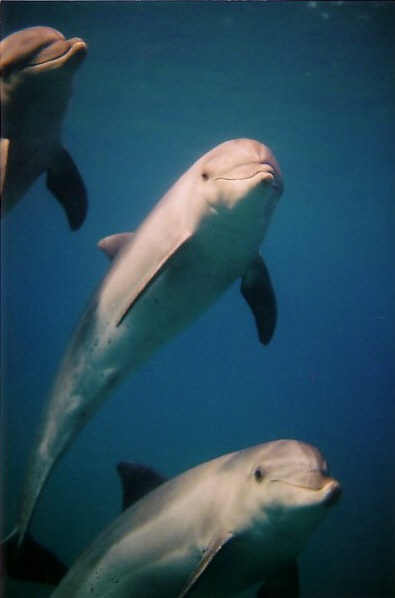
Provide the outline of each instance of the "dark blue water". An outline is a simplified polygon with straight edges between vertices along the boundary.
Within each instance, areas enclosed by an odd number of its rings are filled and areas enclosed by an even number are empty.
[[[145,367],[119,387],[73,444],[46,487],[33,524],[34,534],[69,563],[119,511],[121,498],[115,465],[119,460],[143,460],[169,476],[226,452],[276,438],[297,438],[319,446],[344,488],[344,496],[312,538],[300,559],[302,594],[305,598],[387,597],[394,594],[395,446],[394,404],[395,372],[395,79],[395,3],[391,2],[122,2],[2,2],[4,35],[31,25],[47,25],[88,42],[89,55],[75,78],[75,90],[64,128],[64,140],[79,167],[89,191],[90,207],[87,221],[78,233],[69,232],[63,213],[40,179],[3,223],[2,258],[3,338],[3,456],[7,494],[4,530],[10,530],[17,517],[17,502],[26,460],[41,409],[65,345],[87,299],[107,269],[107,260],[94,246],[105,235],[134,229],[169,186],[201,154],[226,139],[242,136],[256,138],[273,148],[282,168],[287,186],[262,247],[276,290],[280,315],[275,336],[268,348],[260,347],[252,319],[236,284],[203,318],[165,347]],[[12,584],[8,596],[47,596],[46,588]]]

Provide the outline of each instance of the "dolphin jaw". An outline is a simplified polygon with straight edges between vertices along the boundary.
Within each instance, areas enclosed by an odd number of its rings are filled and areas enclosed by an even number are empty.
[[[265,533],[268,529],[272,529],[277,539],[281,537],[284,541],[288,540],[294,548],[298,546],[297,553],[301,550],[312,532],[325,517],[329,509],[336,504],[341,494],[340,484],[334,479],[327,478],[322,487],[316,489],[280,479],[273,479],[269,481],[269,485],[273,482],[281,483],[282,489],[273,484],[273,492],[269,492],[271,496],[262,506],[261,512],[257,519],[257,526],[263,526]]]
[[[263,180],[275,181],[275,170],[271,164],[263,162],[247,162],[234,167],[233,167],[227,172],[213,177],[214,180],[219,180],[240,181],[250,179],[260,175],[266,175]]]
[[[211,197],[207,197],[207,202],[212,209],[217,213],[221,213],[225,211],[231,211],[245,208],[249,211],[251,210],[246,206],[256,203],[257,215],[261,210],[262,202],[273,204],[273,208],[280,194],[276,185],[274,173],[269,170],[257,170],[251,173],[244,173],[244,176],[218,176],[212,179],[216,183],[225,185],[223,189],[216,189]]]
[[[261,180],[268,181],[273,181],[274,183],[274,175],[269,171],[270,172],[263,171],[257,169],[256,171],[249,175],[241,176],[220,176],[214,177],[214,180],[240,181],[250,179],[252,179],[256,176],[261,174],[265,174],[266,176]]]
[[[309,484],[308,480],[304,483],[292,480],[277,478],[269,480],[270,484],[274,482],[284,484],[284,490],[288,487],[290,492],[289,497],[289,505],[287,499],[284,503],[284,508],[294,510],[326,507],[327,508],[331,507],[337,503],[340,497],[342,492],[340,483],[331,478],[325,477],[321,477],[321,482],[313,476],[312,480]],[[292,491],[293,488],[297,492],[300,490],[299,496]]]
[[[337,503],[341,496],[342,492],[342,488],[340,484],[335,480],[331,480],[330,484],[327,484],[325,488],[326,492],[324,499],[324,505],[329,508],[333,506]]]
[[[305,483],[285,479],[277,478],[271,479],[270,482],[279,482],[294,487],[308,490],[309,491],[320,491],[329,486],[340,485],[330,478],[321,478],[321,481],[317,476],[317,479],[315,476],[311,478],[311,481],[307,479]],[[313,475],[316,472],[312,472]]]

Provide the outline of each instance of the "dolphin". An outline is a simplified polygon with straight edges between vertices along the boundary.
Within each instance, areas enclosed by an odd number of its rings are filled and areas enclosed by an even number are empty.
[[[260,340],[267,345],[272,335],[276,320],[276,302],[267,269],[258,251],[283,186],[281,173],[275,157],[266,146],[252,139],[236,139],[222,143],[201,157],[170,189],[133,234],[124,233],[105,238],[98,244],[113,260],[110,269],[83,314],[66,350],[42,416],[23,487],[21,513],[15,532],[23,539],[46,480],[58,459],[117,383],[140,366],[162,345],[203,313],[238,277],[242,277],[241,290],[251,308],[257,324]]]
[[[87,210],[87,193],[80,174],[67,150],[63,147],[61,137],[62,123],[72,91],[72,80],[87,52],[87,44],[80,38],[67,39],[59,32],[49,27],[37,26],[18,31],[1,40],[0,47],[2,132],[1,137],[1,214],[6,214],[25,194],[41,173],[47,172],[47,186],[65,210],[71,230],[78,229],[84,221]]]
[[[297,596],[299,587],[296,560],[313,531],[340,496],[340,484],[329,476],[327,464],[319,451],[310,445],[294,440],[277,440],[225,455],[200,465],[168,481],[154,476],[153,485],[157,487],[134,503],[100,534],[76,561],[50,598],[93,598],[187,598],[229,598],[259,584],[258,596]],[[129,474],[127,463],[118,467],[122,477]],[[134,464],[132,472],[139,471]]]

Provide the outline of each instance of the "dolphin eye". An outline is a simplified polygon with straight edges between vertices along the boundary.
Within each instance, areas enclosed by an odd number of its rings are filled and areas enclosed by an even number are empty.
[[[201,176],[202,176],[202,179],[206,181],[207,179],[208,181],[209,177],[208,173],[204,172],[203,172]]]
[[[264,472],[261,467],[257,467],[254,472],[254,478],[258,483],[262,481],[264,478]]]

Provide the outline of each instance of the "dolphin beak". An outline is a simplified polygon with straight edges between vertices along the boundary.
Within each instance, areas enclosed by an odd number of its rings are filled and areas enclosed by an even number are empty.
[[[28,66],[34,66],[52,61],[60,58],[72,51],[72,53],[79,52],[86,52],[87,45],[79,38],[73,38],[69,40],[59,40],[49,44],[43,48],[30,59]]]
[[[275,190],[280,196],[281,192],[281,188],[279,188],[278,184],[274,175],[274,173],[268,172],[264,172],[261,180],[261,184],[265,187],[269,187]]]
[[[292,475],[283,479],[279,478],[271,480],[272,482],[277,481],[282,482],[288,485],[315,491],[323,490],[325,487],[329,494],[335,493],[338,488],[340,491],[340,484],[332,478],[330,478],[317,469],[318,470],[302,470],[294,472]]]
[[[272,187],[280,196],[283,190],[283,181],[280,169],[277,164],[265,161],[260,161],[258,162],[251,162],[244,164],[232,169],[230,173],[215,177],[215,180],[225,180],[234,181],[252,179],[258,176],[260,177],[260,182],[266,187]]]
[[[283,193],[284,186],[282,174],[279,167],[277,163],[263,161],[259,163],[263,166],[269,167],[268,174],[272,175],[271,176],[271,186],[278,192],[279,196]],[[263,179],[264,184],[268,184],[269,180],[269,177]]]
[[[342,488],[340,484],[336,481],[335,480],[331,480],[331,481],[328,486],[329,486],[328,489],[327,494],[324,501],[325,505],[325,506],[330,507],[334,506],[338,501],[342,493]]]
[[[68,62],[71,58],[82,60],[85,56],[87,52],[87,45],[81,38],[73,38],[69,40],[58,40],[48,44],[42,48],[30,58],[29,62],[24,67],[40,67],[40,65],[46,65],[50,63],[55,63],[59,61],[64,63]]]

